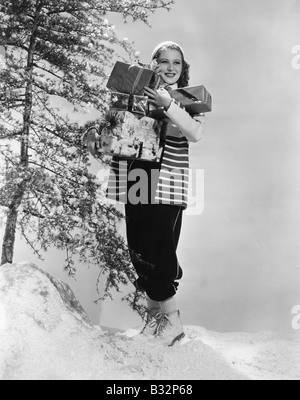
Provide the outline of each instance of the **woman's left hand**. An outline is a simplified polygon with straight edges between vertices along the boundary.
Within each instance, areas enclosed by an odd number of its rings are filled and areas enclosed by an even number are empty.
[[[167,90],[163,88],[159,88],[157,91],[152,89],[146,86],[145,91],[145,95],[149,97],[149,102],[159,107],[163,107],[167,110],[170,106],[172,101],[172,97],[171,96]]]

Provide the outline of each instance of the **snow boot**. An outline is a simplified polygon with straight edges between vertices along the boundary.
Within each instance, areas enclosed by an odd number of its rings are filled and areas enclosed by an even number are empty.
[[[185,336],[183,325],[180,318],[180,313],[177,309],[177,311],[167,314],[163,314],[162,318],[160,319],[155,337],[161,340],[165,343],[170,347],[174,346],[175,343],[181,341]]]
[[[161,319],[162,319],[163,315],[159,310],[153,310],[148,312],[146,323],[144,327],[141,332],[142,335],[147,336],[153,336],[156,334],[157,330],[159,324]]]

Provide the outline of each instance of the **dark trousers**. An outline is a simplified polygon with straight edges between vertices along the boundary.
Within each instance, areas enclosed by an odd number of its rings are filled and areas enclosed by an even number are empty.
[[[181,231],[183,208],[178,206],[164,205],[159,204],[155,205],[142,205],[144,204],[132,205],[130,203],[126,205],[126,216],[127,238],[132,261],[139,278],[136,282],[137,289],[146,292],[149,297],[155,301],[164,301],[174,296],[179,285],[177,281],[181,279],[183,275],[182,269],[179,265],[176,253]]]

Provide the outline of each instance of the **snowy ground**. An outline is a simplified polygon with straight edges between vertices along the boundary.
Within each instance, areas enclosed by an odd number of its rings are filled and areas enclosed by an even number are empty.
[[[152,379],[214,379],[218,380],[237,379],[270,380],[300,380],[300,337],[296,335],[281,335],[272,333],[252,334],[220,334],[208,331],[199,327],[186,327],[186,338],[173,349],[168,349],[153,340],[149,343],[135,335],[130,342],[125,338],[138,334],[138,330],[112,336],[112,341],[120,351],[129,367],[138,370],[142,364],[143,377],[148,376]]]
[[[145,380],[149,379],[162,380],[240,380],[251,379],[284,380],[300,380],[300,335],[271,333],[253,334],[218,334],[199,327],[186,327],[186,338],[173,348],[167,348],[155,339],[149,340],[138,335],[139,330],[133,330],[123,333],[105,332],[89,323],[81,307],[65,285],[53,279],[32,265],[18,265],[0,267],[0,379],[5,380],[132,380]]]

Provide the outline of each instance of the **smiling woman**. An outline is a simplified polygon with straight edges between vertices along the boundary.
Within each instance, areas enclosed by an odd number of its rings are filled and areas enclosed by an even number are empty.
[[[182,56],[178,50],[167,49],[162,51],[158,59],[159,66],[161,75],[166,83],[170,85],[174,85],[180,78],[183,68]]]
[[[121,164],[119,159],[115,158],[112,164],[113,175],[110,179],[109,186],[114,194],[120,192],[120,180],[116,176],[125,176],[126,220],[127,239],[132,263],[138,276],[135,285],[138,291],[144,292],[147,296],[147,307],[148,315],[147,322],[141,333],[149,337],[154,336],[171,346],[185,336],[175,296],[183,273],[176,254],[180,236],[183,212],[187,207],[189,171],[189,142],[199,142],[204,130],[205,115],[197,114],[192,116],[171,97],[170,88],[188,86],[189,66],[186,62],[182,48],[174,42],[163,42],[152,52],[152,66],[154,70],[161,78],[161,86],[157,91],[146,86],[145,91],[150,103],[157,107],[165,109],[165,116],[167,120],[163,154],[160,163],[155,163],[135,160],[125,166],[125,172],[119,173]],[[136,185],[140,190],[141,184],[146,190],[147,194],[146,199],[136,195]],[[132,181],[129,176],[143,177],[140,182]],[[152,183],[148,189],[148,182]]]
[[[178,87],[183,87],[188,86],[189,81],[190,77],[189,75],[190,65],[186,62],[185,58],[185,54],[182,48],[179,44],[172,42],[168,41],[162,43],[155,48],[152,54],[152,60],[158,64],[155,70],[158,74],[160,72],[165,83],[172,86],[177,83]]]

